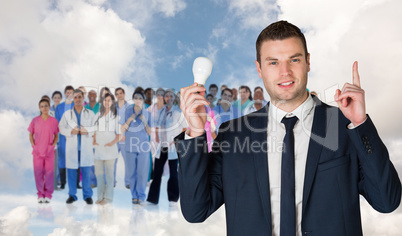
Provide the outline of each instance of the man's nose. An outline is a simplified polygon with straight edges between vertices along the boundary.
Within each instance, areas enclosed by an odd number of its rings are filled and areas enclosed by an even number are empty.
[[[290,65],[287,63],[281,63],[280,66],[280,75],[282,76],[286,76],[290,74],[291,74],[291,72]]]

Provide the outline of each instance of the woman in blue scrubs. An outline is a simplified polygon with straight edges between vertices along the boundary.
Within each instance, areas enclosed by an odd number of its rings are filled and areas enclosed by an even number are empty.
[[[132,196],[132,203],[141,205],[144,201],[146,196],[145,192],[147,184],[150,163],[149,154],[150,150],[149,143],[149,136],[151,132],[151,123],[150,114],[143,106],[145,96],[141,91],[133,92],[133,97],[134,104],[128,107],[125,113],[125,123],[122,127],[122,132],[125,132],[125,149],[127,162],[126,162],[128,173],[129,185]]]

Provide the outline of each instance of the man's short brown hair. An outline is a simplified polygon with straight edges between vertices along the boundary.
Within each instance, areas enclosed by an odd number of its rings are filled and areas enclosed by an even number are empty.
[[[306,59],[307,59],[308,54],[306,40],[303,33],[301,31],[298,27],[286,21],[279,21],[274,23],[273,23],[268,26],[263,30],[262,30],[257,39],[256,44],[256,55],[258,63],[261,64],[261,56],[260,52],[263,42],[270,40],[282,40],[293,37],[298,38],[300,39],[303,45]]]

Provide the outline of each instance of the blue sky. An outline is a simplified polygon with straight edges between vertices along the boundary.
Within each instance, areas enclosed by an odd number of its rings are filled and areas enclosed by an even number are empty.
[[[336,88],[342,88],[343,84],[352,81],[352,63],[358,60],[362,86],[366,93],[367,112],[374,122],[398,171],[402,174],[402,125],[399,125],[402,114],[401,93],[402,82],[401,78],[402,33],[400,29],[402,0],[343,0],[333,1],[311,0],[209,0],[205,1],[161,0],[0,0],[0,129],[4,133],[0,137],[0,200],[10,197],[1,195],[6,192],[16,192],[32,179],[31,148],[29,144],[27,128],[32,118],[38,114],[37,102],[44,93],[49,95],[55,90],[62,90],[68,83],[76,87],[81,85],[91,88],[107,85],[113,88],[121,86],[126,88],[128,100],[135,86],[152,87],[172,87],[176,89],[192,84],[192,62],[198,56],[209,56],[215,65],[208,83],[227,84],[230,88],[245,84],[252,88],[263,85],[257,74],[255,66],[255,41],[260,31],[270,23],[284,19],[300,27],[305,33],[311,57],[311,70],[309,74],[308,89],[317,91],[323,101],[333,105],[333,96]],[[386,232],[391,236],[396,223],[401,221],[402,212],[401,207],[385,221],[382,215],[371,211],[362,211],[366,232],[376,235]],[[376,221],[381,221],[378,227],[374,227]]]

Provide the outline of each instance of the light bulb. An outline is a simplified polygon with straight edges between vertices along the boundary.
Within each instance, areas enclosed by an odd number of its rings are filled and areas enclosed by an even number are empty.
[[[207,79],[210,75],[212,70],[213,65],[211,60],[209,58],[205,57],[199,57],[194,60],[193,67],[194,82],[198,83],[198,85],[205,85],[205,83]]]

